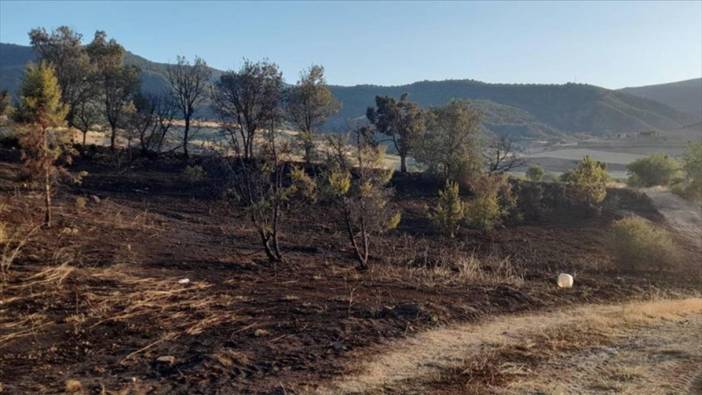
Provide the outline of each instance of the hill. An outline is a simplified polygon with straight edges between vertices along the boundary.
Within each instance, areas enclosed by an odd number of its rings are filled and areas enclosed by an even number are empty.
[[[679,111],[692,115],[698,120],[702,120],[702,78],[688,80],[664,84],[660,84],[637,87],[630,87],[621,89],[620,92],[622,92],[652,100],[665,104]]]
[[[581,133],[599,135],[657,129],[664,130],[681,126],[691,121],[691,117],[662,104],[625,93],[585,84],[566,84],[558,85],[536,84],[493,84],[470,80],[448,80],[444,81],[423,81],[407,85],[387,87],[369,85],[349,87],[331,87],[334,93],[344,105],[339,115],[330,122],[338,125],[345,119],[363,114],[367,106],[372,104],[375,95],[399,96],[405,92],[423,107],[443,105],[453,98],[479,100],[487,107],[485,121],[493,131],[512,130],[524,137],[541,137],[549,135]]]
[[[694,117],[657,102],[621,91],[616,91],[585,84],[548,85],[544,84],[493,84],[472,80],[447,80],[443,81],[425,81],[399,86],[358,85],[349,87],[331,86],[333,93],[342,103],[342,110],[327,123],[326,129],[332,131],[344,130],[347,120],[364,116],[366,108],[373,104],[376,95],[387,95],[397,97],[404,93],[424,107],[443,105],[455,98],[471,100],[484,114],[483,127],[492,133],[512,135],[515,139],[526,138],[559,138],[575,134],[603,135],[656,129],[663,130],[678,128],[696,121]],[[19,86],[24,65],[35,58],[31,47],[0,43],[0,88],[16,92]],[[165,70],[166,64],[153,62],[127,51],[125,63],[139,66],[143,70],[142,81],[145,91],[160,92],[166,88]],[[213,117],[212,111],[207,109],[200,112],[201,117]],[[213,80],[217,80],[223,71],[212,69]]]

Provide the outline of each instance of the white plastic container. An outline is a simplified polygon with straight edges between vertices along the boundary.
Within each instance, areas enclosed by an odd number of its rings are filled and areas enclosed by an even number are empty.
[[[572,275],[564,273],[561,273],[558,277],[557,283],[560,288],[572,288],[573,286],[574,279]]]

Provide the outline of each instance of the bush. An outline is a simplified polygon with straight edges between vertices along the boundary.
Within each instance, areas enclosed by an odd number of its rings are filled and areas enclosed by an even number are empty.
[[[505,177],[497,175],[483,175],[478,180],[473,183],[473,191],[475,195],[466,205],[465,210],[465,218],[469,225],[484,232],[489,232],[502,223],[502,221],[516,205],[516,199],[512,192],[510,185]]]
[[[460,196],[459,187],[458,183],[447,180],[445,187],[438,192],[439,198],[436,206],[431,214],[431,218],[435,225],[444,233],[453,237],[464,217],[464,204]]]
[[[538,182],[543,180],[545,174],[544,170],[541,166],[537,165],[536,165],[529,167],[529,168],[526,172],[526,178],[531,181]]]
[[[589,156],[585,156],[581,162],[579,162],[575,169],[565,173],[561,177],[563,182],[567,185],[569,194],[576,200],[582,203],[592,206],[599,205],[605,198],[607,193],[606,189],[606,185],[609,178],[605,164],[601,162],[593,160]]]
[[[75,198],[75,206],[78,211],[82,211],[86,208],[88,200],[84,197],[80,196]]]
[[[661,269],[674,263],[677,255],[674,244],[668,232],[654,226],[651,222],[639,217],[627,217],[614,222],[611,228],[610,248],[619,264],[630,270]]]
[[[655,154],[650,156],[636,160],[627,166],[627,171],[629,174],[628,185],[638,187],[649,187],[659,185],[669,185],[679,171],[680,167],[679,163],[675,160],[663,154]]]
[[[686,179],[680,186],[681,195],[690,200],[702,202],[702,143],[696,143],[694,144],[690,144],[683,158],[683,168],[686,174]]]
[[[207,178],[207,174],[203,167],[199,165],[195,165],[193,166],[188,166],[183,170],[182,175],[187,182],[194,183],[202,181]]]

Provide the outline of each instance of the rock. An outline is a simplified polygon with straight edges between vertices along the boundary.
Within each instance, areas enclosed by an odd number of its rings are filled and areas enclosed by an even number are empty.
[[[184,285],[189,283],[191,281],[187,278],[183,278],[178,281],[179,284],[183,284]]]
[[[97,204],[98,204],[102,201],[101,200],[97,195],[91,195],[90,197],[93,202]]]
[[[160,363],[168,364],[169,365],[173,365],[175,362],[175,358],[174,356],[166,355],[167,356],[162,356],[158,357],[156,361]]]
[[[270,335],[270,332],[264,329],[258,329],[254,331],[254,336],[259,337],[267,336]]]
[[[560,288],[572,288],[573,286],[574,279],[572,275],[564,273],[561,273],[558,277],[557,283]]]

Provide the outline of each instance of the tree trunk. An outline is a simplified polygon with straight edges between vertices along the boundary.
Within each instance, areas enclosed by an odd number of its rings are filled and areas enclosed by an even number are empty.
[[[406,160],[406,154],[402,154],[401,152],[400,157],[401,163],[401,167],[400,172],[403,173],[407,173]]]
[[[110,147],[110,150],[113,151],[115,150],[116,130],[116,127],[111,125]]]
[[[50,227],[52,218],[51,211],[51,164],[47,163],[44,165],[45,175],[44,183],[45,191],[45,216],[44,223],[46,227]],[[45,128],[43,131],[43,145],[44,155],[48,155],[48,133]]]
[[[85,131],[84,130],[83,135],[82,144],[84,148],[86,144],[87,131]]]
[[[183,146],[184,154],[186,159],[189,157],[188,148],[189,133],[190,125],[190,117],[186,117],[185,120],[185,126],[183,142]]]

